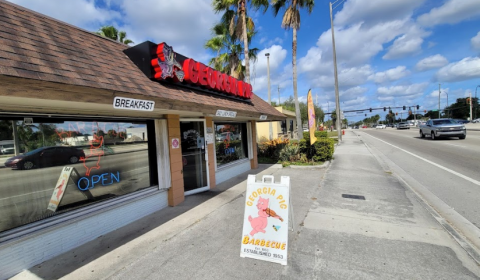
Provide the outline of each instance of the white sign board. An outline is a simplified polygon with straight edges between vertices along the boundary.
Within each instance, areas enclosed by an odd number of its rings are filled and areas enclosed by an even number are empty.
[[[136,99],[120,97],[115,97],[113,103],[114,110],[115,109],[124,109],[128,110],[145,111],[153,111],[155,106],[155,102],[153,101]]]
[[[270,175],[264,175],[261,182],[256,182],[256,175],[248,175],[246,197],[240,256],[273,262],[287,265],[288,238],[289,222],[289,212],[291,206],[289,202],[290,180],[289,176],[282,176],[279,184],[274,182],[274,177]],[[271,182],[266,182],[266,179],[271,179]]]
[[[261,115],[260,118],[260,120],[266,120],[267,119],[267,115]]]
[[[224,117],[235,118],[237,113],[238,112],[233,111],[217,110],[216,112],[216,116],[219,117]]]
[[[214,142],[214,134],[212,133],[207,133],[205,139],[205,140],[207,143],[208,144],[213,144]]]
[[[66,190],[73,168],[74,167],[64,167],[60,175],[53,192],[48,206],[47,209],[53,211],[54,213],[57,209],[60,203]]]

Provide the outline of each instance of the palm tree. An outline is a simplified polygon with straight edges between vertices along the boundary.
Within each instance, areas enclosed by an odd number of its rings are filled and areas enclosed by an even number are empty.
[[[124,44],[127,45],[134,43],[131,39],[126,39],[126,32],[117,30],[114,26],[104,26],[99,29],[99,31],[95,33],[103,37],[106,37]]]
[[[242,47],[236,32],[230,33],[230,23],[232,18],[235,17],[235,11],[227,9],[223,16],[221,22],[215,25],[212,30],[214,37],[206,42],[205,47],[206,48],[217,53],[216,57],[210,60],[209,65],[222,72],[227,73],[237,79],[242,80],[248,75],[248,72],[241,62],[244,57],[242,54]],[[247,25],[247,37],[249,43],[255,34],[253,25]],[[256,56],[259,50],[257,48],[249,49],[248,58],[254,61],[256,60]],[[246,17],[248,21],[252,20],[248,17]]]
[[[295,107],[297,122],[297,124],[301,124],[301,118],[299,105],[298,101],[297,84],[297,71],[296,62],[297,40],[297,31],[300,27],[300,8],[306,8],[309,14],[312,12],[314,5],[314,0],[272,0],[272,5],[274,16],[277,16],[280,10],[285,10],[283,17],[282,24],[282,28],[287,29],[293,28],[292,56],[293,80],[293,86],[295,102]],[[302,128],[298,126],[297,130],[298,138],[299,140],[303,138]]]
[[[214,9],[217,13],[223,11],[227,12],[229,11],[233,11],[234,16],[229,18],[229,22],[225,22],[229,27],[229,32],[231,36],[235,35],[239,40],[243,40],[243,49],[244,47],[243,55],[245,60],[245,64],[246,82],[250,84],[250,68],[249,64],[250,60],[249,43],[250,40],[248,34],[249,30],[254,30],[254,23],[252,19],[246,16],[247,10],[247,3],[249,0],[213,0],[213,5]],[[253,7],[257,8],[264,7],[264,12],[268,7],[268,0],[250,0]]]

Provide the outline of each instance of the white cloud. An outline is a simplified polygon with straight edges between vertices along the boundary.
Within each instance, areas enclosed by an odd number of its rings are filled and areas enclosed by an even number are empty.
[[[416,64],[415,69],[418,71],[426,71],[428,70],[442,67],[448,64],[448,60],[443,56],[439,54],[435,54],[437,55],[430,56],[421,60]]]
[[[65,1],[63,0],[38,1],[24,0],[8,0],[8,1],[54,18],[91,31],[97,31],[99,26],[100,26],[121,18],[120,12],[104,9],[96,6],[94,1],[90,0]]]
[[[480,78],[480,57],[468,57],[457,62],[451,63],[444,67],[439,70],[436,74],[436,79],[441,82],[455,82],[467,80],[475,78]]]
[[[221,14],[215,14],[212,8],[210,0],[193,0],[171,1],[143,0],[144,1],[128,0],[122,0],[121,6],[125,15],[125,29],[129,37],[137,43],[147,40],[151,40],[156,43],[166,42],[173,47],[175,51],[200,61],[206,62],[207,58],[203,47],[206,41],[212,36],[211,29],[220,19]]]
[[[338,83],[340,89],[345,89],[356,86],[364,84],[373,73],[370,65],[364,65],[360,67],[343,68],[345,69],[340,68],[338,71]],[[324,89],[331,90],[334,86],[335,81],[334,80],[333,68],[331,68],[329,74],[317,75],[313,73],[309,73],[310,79],[311,87],[319,87]]]
[[[471,39],[471,44],[473,49],[479,51],[480,51],[480,32],[478,32],[476,36]]]
[[[289,79],[287,74],[282,66],[285,60],[288,52],[279,45],[274,45],[269,48],[259,51],[257,55],[257,60],[256,64],[250,63],[252,76],[251,77],[254,93],[263,89],[268,89],[267,64],[267,58],[264,54],[269,53],[270,79],[272,87],[277,87],[279,84],[282,88],[285,81]],[[289,75],[291,78],[291,67]]]
[[[389,49],[387,53],[382,57],[385,59],[396,59],[405,57],[414,54],[419,53],[423,42],[423,38],[430,35],[430,33],[423,30],[414,25],[410,27],[407,33],[396,39],[393,44]]]
[[[409,17],[414,9],[422,4],[426,0],[391,0],[387,1],[383,0],[350,0],[345,2],[342,10],[335,14],[335,25],[347,25],[360,22],[366,22],[370,25],[372,23],[384,22]]]
[[[373,80],[375,83],[380,84],[387,82],[390,82],[398,80],[410,74],[410,71],[407,70],[405,66],[398,66],[395,68],[393,68],[383,72],[378,72],[374,74],[369,77],[369,80]]]
[[[425,90],[428,86],[428,83],[415,83],[417,84],[405,85],[400,85],[388,87],[379,87],[377,90],[378,99],[381,101],[392,101],[398,99],[401,101],[408,100],[412,100],[421,96],[422,96]]]
[[[462,21],[480,16],[480,1],[476,0],[448,0],[441,6],[433,9],[429,12],[422,15],[418,17],[418,22],[425,26],[433,26],[441,24],[452,24],[457,23]]]

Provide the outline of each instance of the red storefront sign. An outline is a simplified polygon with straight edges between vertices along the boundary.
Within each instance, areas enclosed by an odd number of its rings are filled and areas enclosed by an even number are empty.
[[[164,80],[168,78],[173,78],[174,81],[179,82],[185,81],[189,83],[207,88],[211,90],[219,91],[233,96],[247,99],[251,99],[252,93],[252,86],[231,76],[215,70],[205,65],[190,58],[184,59],[182,63],[176,60],[176,54],[171,47],[164,43],[160,43],[156,49],[156,56],[150,61],[154,69],[154,78],[158,80]]]

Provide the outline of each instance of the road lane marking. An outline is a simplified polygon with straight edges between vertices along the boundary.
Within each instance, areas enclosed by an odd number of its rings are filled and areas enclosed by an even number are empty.
[[[378,138],[371,135],[367,133],[365,133],[365,134],[382,142],[393,147],[402,151],[417,158],[433,165],[448,172],[464,179],[476,185],[480,186],[480,181],[478,181],[460,173],[445,167],[429,160],[419,156],[413,153],[394,145]]]

